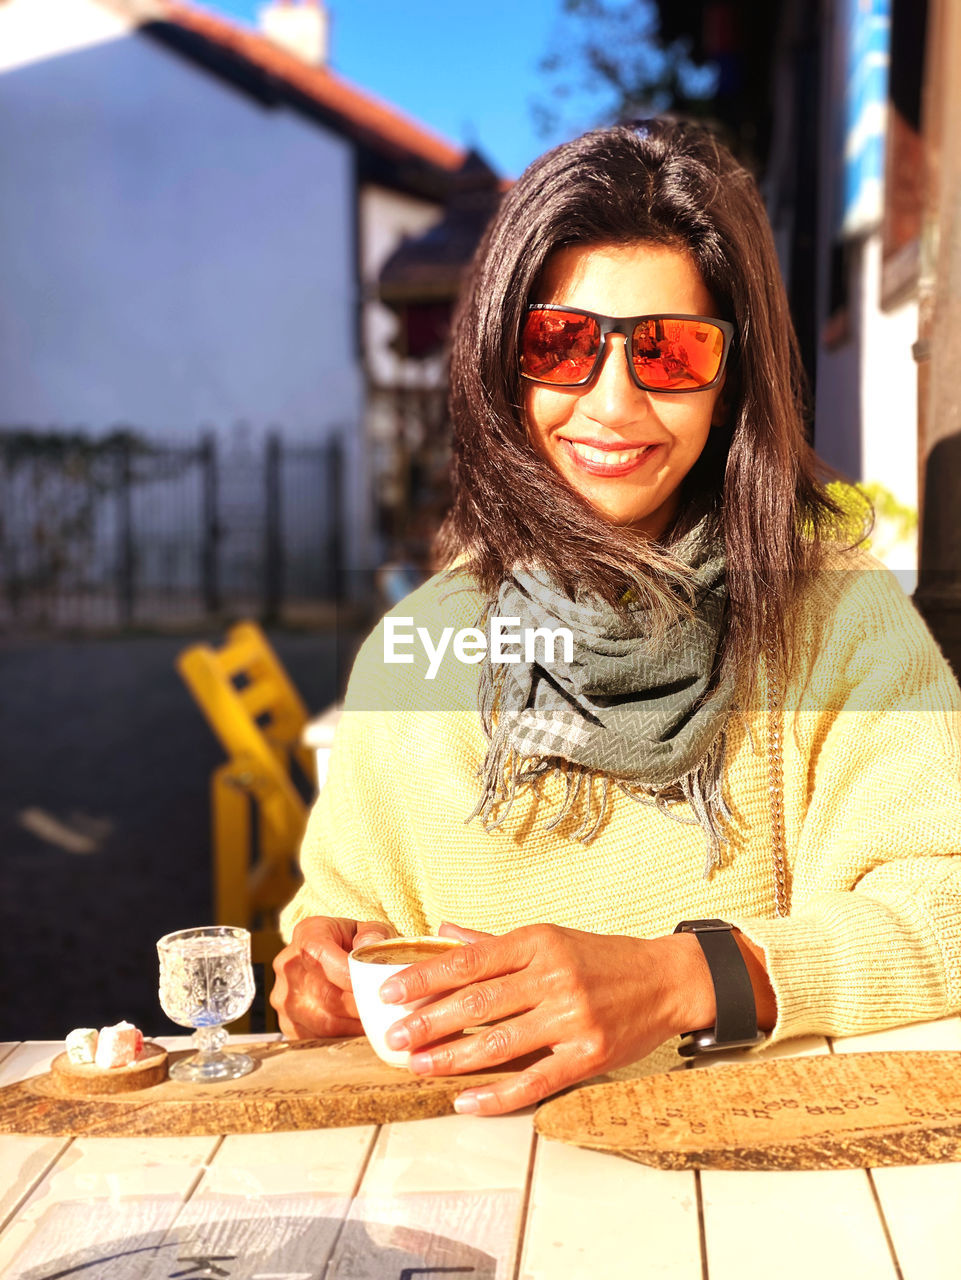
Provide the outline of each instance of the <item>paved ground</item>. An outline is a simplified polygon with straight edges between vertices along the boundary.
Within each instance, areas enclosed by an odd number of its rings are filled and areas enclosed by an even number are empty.
[[[197,637],[148,635],[100,639],[1,640],[0,645],[0,1039],[60,1038],[74,1025],[105,1025],[127,1017],[154,1035],[174,1030],[157,1005],[155,940],[167,931],[211,920],[208,776],[223,754],[173,667],[177,652]],[[349,664],[352,640],[328,633],[271,632],[271,639],[308,706],[319,711],[339,694],[339,671]],[[69,851],[43,830],[49,817],[69,827],[91,851]]]

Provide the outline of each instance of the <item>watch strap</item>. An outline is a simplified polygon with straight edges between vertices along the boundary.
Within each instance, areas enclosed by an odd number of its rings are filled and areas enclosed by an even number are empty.
[[[716,1019],[714,1028],[705,1028],[684,1033],[678,1052],[685,1057],[700,1053],[752,1046],[766,1039],[766,1035],[758,1030],[755,996],[745,961],[733,933],[733,925],[718,919],[682,920],[673,932],[690,932],[695,934],[709,967],[716,998]]]

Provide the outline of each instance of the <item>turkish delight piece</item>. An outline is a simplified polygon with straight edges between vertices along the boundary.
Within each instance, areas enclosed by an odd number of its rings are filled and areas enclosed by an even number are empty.
[[[138,1028],[126,1021],[122,1021],[117,1024],[101,1028],[99,1034],[95,1058],[97,1068],[106,1069],[129,1066],[134,1063],[143,1046],[143,1036]]]
[[[98,1030],[91,1028],[78,1028],[69,1032],[66,1038],[66,1049],[69,1061],[77,1065],[94,1063],[98,1045]]]

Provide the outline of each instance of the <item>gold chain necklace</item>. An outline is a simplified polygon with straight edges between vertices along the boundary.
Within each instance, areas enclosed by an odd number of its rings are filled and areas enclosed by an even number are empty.
[[[788,909],[784,807],[784,779],[781,687],[777,647],[773,636],[769,634],[765,652],[766,664],[766,678],[770,812],[772,829],[775,902],[775,917],[787,917]]]

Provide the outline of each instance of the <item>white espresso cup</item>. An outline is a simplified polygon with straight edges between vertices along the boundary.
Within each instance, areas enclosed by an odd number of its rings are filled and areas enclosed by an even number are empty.
[[[361,1022],[368,1040],[378,1057],[388,1065],[406,1067],[410,1052],[388,1048],[385,1037],[388,1029],[406,1015],[438,997],[434,995],[402,1004],[387,1004],[380,998],[380,988],[394,975],[422,960],[434,958],[462,944],[459,940],[436,937],[390,938],[362,945],[349,953],[348,962],[353,993]]]

